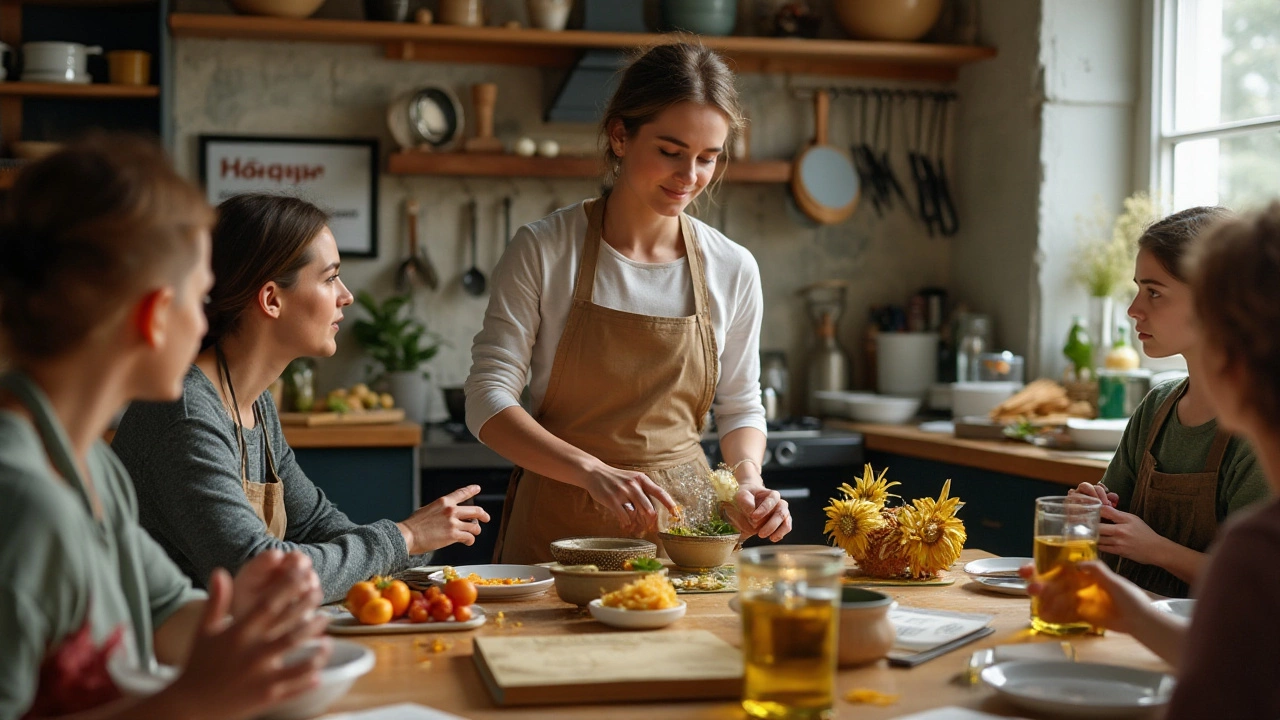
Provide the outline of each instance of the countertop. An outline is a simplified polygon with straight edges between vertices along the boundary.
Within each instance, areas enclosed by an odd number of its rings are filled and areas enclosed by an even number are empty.
[[[415,448],[422,442],[422,425],[406,421],[400,423],[372,425],[338,425],[305,427],[301,426],[283,426],[283,432],[288,445],[293,449],[314,448],[377,448],[394,447]],[[114,430],[108,430],[104,437],[109,444],[114,436]]]
[[[886,425],[827,419],[826,426],[851,430],[863,433],[865,450],[884,452],[1033,478],[1073,487],[1083,482],[1097,483],[1109,464],[1092,456],[1097,453],[1050,450],[1011,440],[1003,441],[960,439],[951,435],[923,432],[915,425]]]
[[[415,702],[469,718],[609,718],[617,720],[668,718],[728,719],[745,717],[736,700],[685,702],[622,703],[613,705],[559,705],[505,708],[494,705],[471,660],[473,637],[497,635],[546,635],[617,632],[592,620],[585,612],[558,599],[553,590],[536,598],[482,604],[492,619],[500,610],[506,616],[502,629],[491,620],[476,631],[349,637],[373,649],[378,664],[332,707],[329,712],[353,711],[404,702]],[[965,562],[991,554],[968,548],[950,571],[958,578],[949,586],[879,588],[905,606],[994,614],[994,634],[912,669],[890,668],[883,662],[837,672],[836,717],[876,720],[948,705],[964,706],[1002,715],[1018,715],[1016,709],[1002,701],[986,686],[967,687],[953,681],[975,649],[1020,642],[1055,642],[1059,639],[1033,635],[1028,631],[1029,599],[980,591],[960,570]],[[652,632],[705,629],[738,647],[741,643],[741,619],[727,605],[733,593],[682,595],[688,604],[687,616],[667,629]],[[1080,660],[1168,671],[1168,667],[1129,635],[1109,633],[1101,637],[1076,637],[1071,639]],[[854,705],[841,698],[856,687],[900,695],[898,702],[889,706]],[[434,638],[449,644],[443,652],[433,653],[427,649]]]

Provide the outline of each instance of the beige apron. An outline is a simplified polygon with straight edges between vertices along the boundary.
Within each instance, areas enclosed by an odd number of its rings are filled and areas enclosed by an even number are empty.
[[[679,221],[695,298],[695,315],[675,318],[640,315],[602,307],[592,302],[606,200],[587,203],[589,222],[569,316],[554,359],[546,394],[535,417],[552,434],[615,468],[643,472],[672,495],[690,517],[702,517],[716,511],[717,505],[708,478],[710,470],[699,442],[704,419],[716,392],[718,365],[702,251],[688,217],[682,214]],[[551,561],[549,543],[570,536],[627,536],[612,510],[599,506],[585,490],[517,467],[510,480],[495,552],[496,562],[527,563]]]
[[[1178,391],[1172,394],[1157,411],[1145,447],[1129,512],[1139,517],[1161,536],[1198,552],[1206,551],[1216,534],[1219,525],[1216,500],[1220,469],[1230,435],[1218,429],[1202,472],[1176,474],[1157,471],[1152,449],[1159,434],[1177,402],[1186,392],[1189,383],[1184,382]],[[1108,555],[1105,559],[1122,575],[1146,590],[1170,597],[1186,598],[1189,593],[1189,584],[1162,568]]]
[[[255,424],[261,430],[266,451],[266,483],[251,482],[247,476],[247,450],[233,385],[229,380],[229,372],[224,355],[219,347],[215,347],[219,379],[231,401],[231,412],[236,432],[240,463],[242,488],[249,504],[264,525],[269,535],[283,542],[287,531],[287,516],[284,494],[283,482],[278,475],[268,429],[265,425],[258,401],[253,404]]]

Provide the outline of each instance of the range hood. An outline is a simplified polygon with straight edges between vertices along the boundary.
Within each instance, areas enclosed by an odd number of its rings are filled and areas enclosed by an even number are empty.
[[[626,62],[627,53],[621,50],[589,50],[570,70],[560,85],[546,111],[544,118],[546,122],[572,122],[593,123],[598,122],[617,85],[620,70]],[[644,20],[644,0],[586,0],[584,12],[584,31],[640,33],[648,32]]]

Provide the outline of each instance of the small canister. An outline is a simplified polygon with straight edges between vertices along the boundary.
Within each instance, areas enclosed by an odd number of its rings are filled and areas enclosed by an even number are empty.
[[[1145,369],[1129,370],[1109,370],[1103,369],[1098,371],[1098,418],[1103,419],[1118,419],[1131,417],[1138,405],[1150,390],[1151,371]]]

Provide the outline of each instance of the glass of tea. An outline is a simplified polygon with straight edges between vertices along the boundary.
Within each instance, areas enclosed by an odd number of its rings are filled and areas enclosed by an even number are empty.
[[[1102,591],[1087,575],[1077,570],[1077,563],[1098,558],[1098,532],[1101,504],[1097,498],[1081,495],[1039,497],[1036,502],[1033,558],[1037,579],[1044,581],[1065,581],[1067,588],[1075,592],[1077,603],[1077,611],[1064,616],[1057,612],[1052,619],[1041,616],[1040,597],[1031,597],[1031,620],[1033,629],[1038,632],[1059,635],[1100,632],[1078,614],[1079,604]]]
[[[833,717],[841,577],[844,569],[844,553],[836,548],[752,547],[741,551],[737,568],[744,639],[745,680],[742,705],[749,716],[769,720],[814,720]]]

